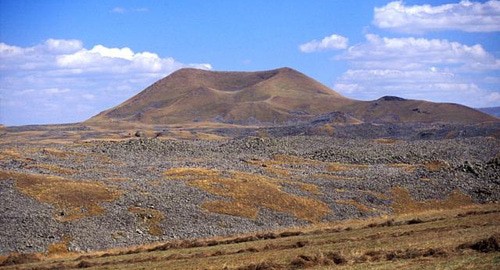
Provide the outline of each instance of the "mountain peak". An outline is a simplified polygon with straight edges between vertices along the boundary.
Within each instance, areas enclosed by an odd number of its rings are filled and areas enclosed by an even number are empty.
[[[138,121],[151,124],[164,124],[183,123],[197,121],[220,122],[246,124],[250,122],[255,123],[281,123],[312,118],[319,114],[327,113],[349,100],[313,79],[289,67],[284,67],[272,70],[251,72],[245,71],[214,71],[190,68],[183,68],[158,81],[127,101],[90,119],[90,121],[98,121],[109,119],[127,121]]]
[[[87,123],[96,123],[114,121],[137,122],[156,125],[179,124],[198,122],[218,122],[245,125],[268,125],[292,123],[311,120],[318,116],[337,111],[364,122],[442,122],[475,123],[498,120],[483,113],[458,105],[407,100],[399,97],[385,96],[372,102],[357,101],[347,98],[300,72],[288,67],[264,71],[215,71],[191,68],[183,68],[156,82],[135,96],[115,107],[101,113],[89,119]]]

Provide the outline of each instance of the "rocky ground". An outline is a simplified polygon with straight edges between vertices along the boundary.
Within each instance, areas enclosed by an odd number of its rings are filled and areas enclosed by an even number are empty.
[[[292,211],[281,211],[257,195],[228,195],[214,190],[225,184],[216,177],[242,182],[241,186],[255,192],[259,186],[252,186],[250,176],[236,177],[237,173],[256,176],[279,187],[276,194],[290,196],[286,198],[308,198],[328,207],[329,211],[315,222],[367,217],[392,213],[392,192],[397,186],[408,190],[414,200],[444,199],[456,190],[479,203],[496,202],[500,201],[500,142],[495,138],[481,137],[432,140],[362,139],[347,139],[324,136],[282,136],[278,137],[247,137],[217,141],[195,140],[172,140],[140,138],[114,142],[101,141],[61,144],[12,143],[0,145],[0,195],[0,254],[16,251],[27,252],[47,251],[53,243],[64,243],[69,250],[78,251],[100,249],[172,239],[198,238],[305,225],[311,222]],[[88,197],[105,210],[69,219],[61,219],[67,210],[62,202],[64,192],[56,189],[52,195],[44,193],[39,182],[33,184],[21,178],[34,174],[40,178],[57,176],[56,183],[69,180],[72,184],[85,183],[101,183],[106,187],[95,185],[96,189],[119,190],[119,196],[108,199]],[[258,215],[252,218],[242,214],[211,210],[203,203],[214,201],[230,203],[239,199],[244,207],[258,207]],[[245,198],[262,199],[265,203],[248,204]],[[91,213],[84,203],[80,211]],[[203,188],[205,181],[210,186]]]

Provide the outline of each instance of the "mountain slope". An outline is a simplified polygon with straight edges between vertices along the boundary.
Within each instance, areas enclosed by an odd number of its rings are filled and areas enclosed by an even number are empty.
[[[389,123],[414,122],[425,123],[442,122],[461,123],[465,124],[470,123],[477,123],[495,121],[496,119],[479,111],[473,109],[462,105],[450,103],[437,103],[419,100],[409,100],[396,97],[385,96],[377,100],[371,101],[360,101],[343,108],[344,112],[349,113],[366,122],[379,123]]]
[[[482,112],[496,117],[500,117],[500,106],[495,107],[479,108],[477,110],[481,111]]]
[[[358,101],[347,98],[301,73],[289,68],[280,68],[275,70],[255,72],[218,72],[193,69],[181,69],[158,81],[140,93],[119,105],[90,118],[86,123],[105,123],[110,121],[131,122],[138,122],[146,124],[175,124],[199,122],[218,122],[251,125],[280,124],[311,120],[319,115],[335,112],[346,113],[356,123],[366,122],[385,123],[408,122],[440,122],[473,123],[492,121],[497,121],[497,119],[475,110],[460,105],[436,103],[403,99],[395,97],[386,97],[373,101]]]

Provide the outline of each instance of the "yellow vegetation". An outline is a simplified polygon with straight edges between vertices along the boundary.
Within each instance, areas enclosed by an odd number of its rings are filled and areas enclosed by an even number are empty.
[[[182,180],[197,179],[201,177],[214,177],[219,175],[218,171],[213,169],[199,168],[171,168],[164,173],[166,177],[172,178],[176,178]]]
[[[47,155],[56,156],[54,157],[64,158],[69,156],[70,154],[70,153],[62,151],[58,149],[52,148],[43,148],[42,151],[43,154]]]
[[[132,213],[136,214],[137,216],[146,227],[147,227],[149,234],[156,236],[159,236],[163,234],[163,230],[162,230],[160,225],[161,221],[165,218],[163,213],[155,209],[148,208],[134,207],[130,207],[128,210]]]
[[[65,254],[69,252],[68,248],[71,238],[67,236],[65,236],[61,241],[49,244],[47,248],[48,257],[49,256],[60,255]]]
[[[417,167],[418,166],[404,163],[396,163],[394,164],[388,164],[387,166],[394,168],[401,169],[407,172],[411,172],[410,173],[414,172]]]
[[[271,175],[277,177],[290,177],[290,172],[287,170],[279,167],[273,166],[267,166],[266,168],[265,166],[265,171]]]
[[[424,164],[424,166],[427,170],[431,172],[435,172],[440,171],[444,169],[449,168],[449,164],[447,162],[439,160],[433,160],[435,161],[431,161]]]
[[[366,169],[368,168],[368,165],[362,164],[356,164],[338,163],[329,163],[326,169],[330,172],[349,171],[353,170]]]
[[[320,201],[304,197],[289,194],[280,190],[279,179],[235,171],[227,172],[227,176],[222,176],[221,173],[215,170],[202,168],[174,168],[165,172],[165,176],[185,180],[191,180],[189,184],[213,194],[230,198],[233,201],[219,201],[204,203],[202,207],[212,212],[235,215],[252,218],[256,217],[260,207],[265,207],[277,211],[289,213],[299,218],[313,222],[319,222],[330,210],[327,205]],[[305,188],[314,190],[314,186],[305,184]]]
[[[392,189],[393,199],[393,203],[392,207],[397,214],[411,213],[415,213],[430,210],[437,210],[458,208],[474,204],[473,200],[468,196],[464,194],[457,190],[453,191],[445,200],[438,200],[416,201],[412,198],[409,192],[403,188],[397,187]]]
[[[253,219],[257,218],[258,214],[258,209],[254,207],[243,204],[237,201],[222,201],[218,200],[216,201],[212,201],[204,202],[201,207],[211,212],[222,214],[237,216]]]
[[[391,138],[378,138],[380,139],[375,139],[374,141],[381,144],[393,144],[399,142],[399,140]]]
[[[33,164],[26,166],[27,169],[36,168],[44,169],[50,171],[51,173],[67,175],[72,175],[76,173],[77,173],[77,171],[73,169],[67,168],[62,167],[57,165],[40,163],[41,164]]]
[[[101,183],[68,180],[60,177],[35,174],[29,174],[13,172],[0,171],[0,178],[5,179],[14,179],[16,182],[16,188],[21,192],[42,202],[51,204],[57,208],[59,212],[57,219],[61,221],[67,221],[84,217],[101,214],[104,210],[99,203],[113,201],[121,195],[120,191],[112,189]]]
[[[352,199],[348,200],[337,200],[336,203],[348,205],[351,205],[357,208],[360,212],[364,212],[366,213],[371,211],[371,209],[357,201]]]
[[[313,194],[319,194],[321,193],[320,189],[316,185],[308,183],[297,182],[293,182],[293,184],[297,186],[304,191],[306,191]]]

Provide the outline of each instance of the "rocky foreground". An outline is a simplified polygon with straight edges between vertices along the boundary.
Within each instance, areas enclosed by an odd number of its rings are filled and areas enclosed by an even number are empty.
[[[151,139],[142,138],[115,142],[92,142],[65,144],[2,144],[0,148],[0,254],[12,252],[49,252],[59,247],[73,251],[83,251],[146,243],[155,241],[228,235],[324,222],[389,214],[405,210],[394,203],[398,196],[417,206],[423,201],[444,200],[450,197],[482,203],[500,201],[500,144],[497,139],[486,137],[442,140],[344,139],[319,136],[287,136],[279,138],[261,138],[251,137],[218,141],[195,140],[191,141]]]

